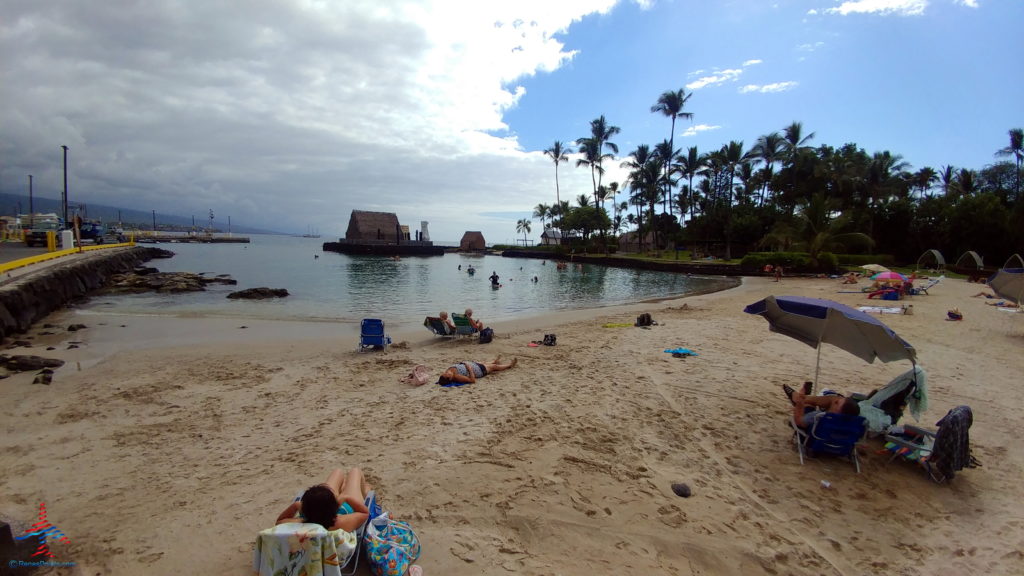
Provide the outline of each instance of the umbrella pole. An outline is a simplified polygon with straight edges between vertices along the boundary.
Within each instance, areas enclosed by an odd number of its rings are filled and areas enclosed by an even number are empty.
[[[814,381],[812,385],[812,395],[818,386],[818,382],[820,367],[821,344],[819,340],[817,351],[817,358],[815,372],[815,376]]]

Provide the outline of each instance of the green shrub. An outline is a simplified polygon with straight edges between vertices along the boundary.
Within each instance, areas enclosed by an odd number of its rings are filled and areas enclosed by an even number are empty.
[[[863,255],[859,254],[840,254],[836,256],[839,265],[849,267],[857,267],[868,264],[877,264],[889,267],[893,266],[895,263],[894,255],[889,254]]]

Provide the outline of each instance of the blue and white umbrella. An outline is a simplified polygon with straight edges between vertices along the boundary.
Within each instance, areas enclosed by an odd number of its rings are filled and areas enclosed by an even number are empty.
[[[789,336],[818,350],[815,378],[817,383],[820,366],[821,344],[825,343],[834,345],[870,363],[877,359],[886,362],[906,360],[916,363],[916,352],[913,347],[877,318],[843,304],[829,300],[794,296],[769,296],[764,299],[747,306],[743,312],[762,316],[767,320],[771,331]]]

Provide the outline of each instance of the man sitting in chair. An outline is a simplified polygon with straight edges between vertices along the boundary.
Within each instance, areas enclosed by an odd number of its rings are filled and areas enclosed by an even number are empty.
[[[818,418],[827,413],[844,414],[854,416],[861,414],[858,402],[852,399],[835,394],[831,395],[813,396],[808,394],[809,386],[805,386],[805,390],[795,390],[785,384],[783,387],[793,404],[793,419],[800,428],[811,429]]]

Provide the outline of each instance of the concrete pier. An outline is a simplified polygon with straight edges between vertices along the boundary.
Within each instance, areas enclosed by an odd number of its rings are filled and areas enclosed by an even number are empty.
[[[0,342],[15,334],[24,333],[36,322],[73,301],[79,299],[104,286],[108,278],[114,274],[129,272],[141,263],[154,258],[166,257],[171,253],[158,248],[136,246],[109,250],[86,252],[20,269],[18,275],[3,279],[0,289]]]

